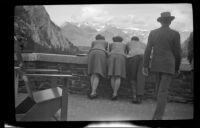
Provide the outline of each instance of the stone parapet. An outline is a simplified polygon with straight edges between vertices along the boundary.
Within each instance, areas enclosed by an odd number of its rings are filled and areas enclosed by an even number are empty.
[[[50,69],[58,69],[64,74],[70,74],[75,75],[78,77],[72,79],[69,86],[69,92],[72,93],[81,94],[85,95],[89,92],[90,88],[90,78],[87,73],[87,56],[64,55],[36,53],[26,53],[28,54],[23,54],[23,59],[25,63],[25,68],[39,68]],[[181,78],[174,78],[170,87],[169,92],[169,100],[172,101],[186,102],[194,100],[193,99],[193,93],[190,88],[191,84],[190,85],[189,80],[185,80]],[[31,86],[33,90],[39,90],[47,88],[52,84],[52,81],[47,78],[31,78],[30,80],[32,84]],[[146,78],[145,93],[145,97],[148,98],[154,98],[155,96],[155,78],[154,74],[152,74]],[[100,84],[97,91],[100,95],[101,96],[109,97],[111,94],[110,80],[107,78],[101,78],[100,83]],[[129,98],[131,98],[132,94],[131,87],[126,80],[122,80],[122,83],[119,90],[119,96]],[[61,80],[57,79],[57,84],[62,84]],[[184,64],[187,65],[186,61],[184,61]],[[184,71],[186,70],[181,70]]]

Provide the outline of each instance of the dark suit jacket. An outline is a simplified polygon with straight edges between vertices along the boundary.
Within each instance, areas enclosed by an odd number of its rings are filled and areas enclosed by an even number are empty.
[[[168,27],[161,27],[157,29],[151,31],[148,38],[148,41],[144,56],[144,67],[146,68],[150,68],[150,71],[155,72],[160,72],[174,74],[176,70],[177,72],[179,69],[181,58],[181,52],[180,39],[180,35],[177,31],[173,30]],[[151,52],[152,54],[152,58],[150,61]],[[153,53],[152,51],[153,49]]]
[[[188,45],[188,56],[187,57],[191,65],[193,58],[193,31],[190,35]]]
[[[20,63],[23,63],[23,61],[21,53],[21,49],[19,45],[19,42],[15,40],[14,43],[14,53],[16,56],[17,61],[16,59],[15,62],[15,66],[19,66]]]

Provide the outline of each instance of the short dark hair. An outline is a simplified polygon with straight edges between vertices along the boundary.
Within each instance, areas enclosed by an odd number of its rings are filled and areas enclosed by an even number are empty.
[[[95,39],[98,40],[105,40],[105,37],[100,34],[99,34],[97,35],[96,35]]]
[[[115,42],[122,42],[123,40],[124,39],[120,36],[116,36],[111,39]]]
[[[137,36],[133,36],[131,39],[131,41],[136,40],[134,41],[139,41],[139,38]]]

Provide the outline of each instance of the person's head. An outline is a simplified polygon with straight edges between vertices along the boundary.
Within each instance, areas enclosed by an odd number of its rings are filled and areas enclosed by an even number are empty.
[[[96,35],[95,39],[98,40],[105,40],[105,37],[99,34],[97,35]]]
[[[19,46],[21,50],[23,50],[25,46],[24,47],[26,39],[20,35],[14,35],[14,39],[15,41],[13,42],[18,43]]]
[[[139,38],[137,36],[133,36],[131,39],[131,41],[139,41]]]
[[[160,17],[156,19],[158,20],[157,21],[161,23],[162,26],[166,25],[164,26],[169,26],[171,23],[173,19],[174,21],[175,17],[170,15],[172,14],[169,12],[162,12]]]
[[[123,40],[123,38],[119,36],[116,36],[112,38],[113,42],[122,42]]]

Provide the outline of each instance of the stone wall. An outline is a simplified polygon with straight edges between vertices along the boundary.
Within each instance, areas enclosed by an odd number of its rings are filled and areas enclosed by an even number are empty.
[[[23,56],[25,60],[25,68],[37,68],[54,69],[58,69],[62,71],[59,73],[66,74],[71,74],[78,77],[73,78],[70,80],[69,89],[69,93],[73,93],[83,95],[87,95],[90,90],[90,78],[87,74],[87,69],[86,60],[82,58],[82,62],[80,57],[72,57],[68,56],[64,59],[71,58],[71,62],[64,62],[64,60],[61,61],[57,60],[54,56],[54,61],[48,62],[50,61],[45,61],[44,57],[43,56],[43,61],[40,60],[38,56],[34,59],[30,59],[30,57],[24,56]],[[182,77],[174,77],[169,89],[169,101],[182,102],[192,102],[193,100],[193,92],[191,92],[190,76],[190,72],[182,72]],[[29,79],[32,84],[31,85],[31,86],[34,91],[49,88],[53,81],[47,78],[39,78],[35,79],[33,77]],[[151,76],[146,77],[145,94],[144,98],[146,99],[151,98],[155,98],[155,78],[154,74],[149,75]],[[101,78],[99,87],[98,88],[97,93],[102,97],[110,97],[111,93],[110,79]],[[130,85],[128,84],[126,80],[122,80],[122,83],[119,90],[119,96],[122,97],[127,98],[131,98],[132,93]],[[62,84],[62,80],[58,79],[56,84]],[[25,89],[22,85],[21,88],[21,92]],[[63,59],[65,58],[60,58]],[[76,60],[78,59],[79,61]]]

